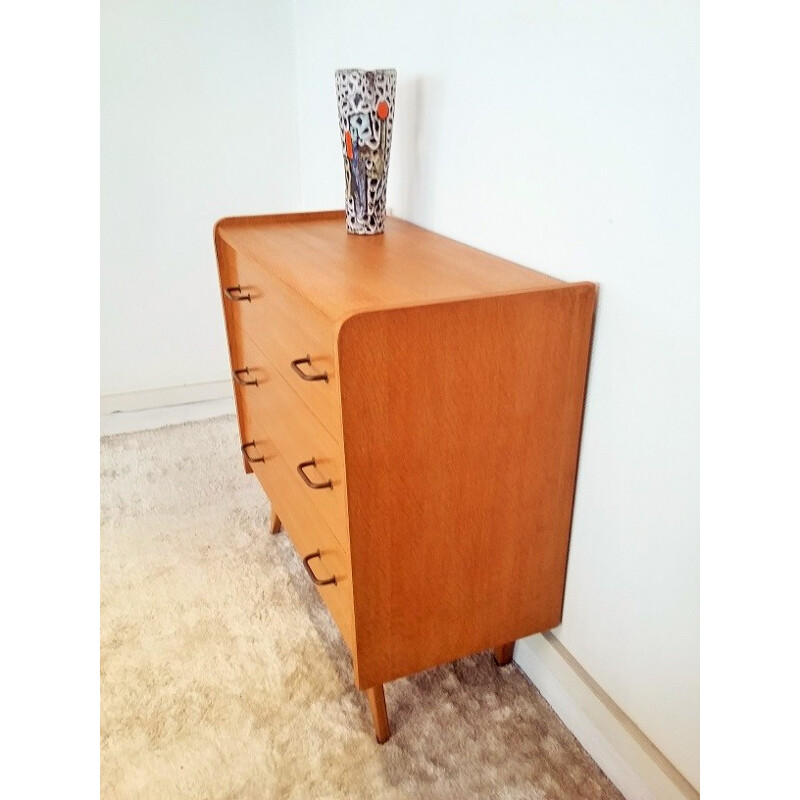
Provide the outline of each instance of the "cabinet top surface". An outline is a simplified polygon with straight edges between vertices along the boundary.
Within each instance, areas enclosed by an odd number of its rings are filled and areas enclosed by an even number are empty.
[[[394,217],[386,217],[385,234],[368,236],[347,234],[343,212],[339,211],[286,215],[228,218],[217,224],[216,237],[246,258],[264,265],[276,276],[306,298],[332,320],[342,319],[357,311],[429,303],[560,286],[565,285],[562,281],[481,251]]]

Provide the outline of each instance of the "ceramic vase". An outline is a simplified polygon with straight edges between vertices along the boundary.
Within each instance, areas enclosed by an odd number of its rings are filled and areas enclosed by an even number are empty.
[[[392,69],[342,69],[335,72],[342,149],[344,162],[346,224],[348,233],[367,235],[383,233],[385,220],[387,179],[394,113],[396,81],[396,71]]]

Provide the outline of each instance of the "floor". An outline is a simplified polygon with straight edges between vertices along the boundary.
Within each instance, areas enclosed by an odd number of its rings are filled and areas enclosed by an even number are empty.
[[[150,430],[135,430],[149,420],[116,420],[128,432],[101,439],[101,790],[103,798],[329,798],[448,798],[620,800],[621,796],[516,666],[497,668],[487,652],[386,685],[386,696],[394,734],[386,745],[376,744],[365,696],[353,686],[350,656],[286,536],[267,533],[269,503],[254,478],[243,473],[234,416],[226,415]]]

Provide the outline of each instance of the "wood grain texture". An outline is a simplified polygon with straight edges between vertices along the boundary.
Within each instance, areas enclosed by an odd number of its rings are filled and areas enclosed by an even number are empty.
[[[383,686],[379,685],[366,690],[377,741],[381,744],[386,742],[390,737],[391,734],[385,700],[385,695]]]
[[[343,460],[340,441],[336,440],[285,380],[276,366],[268,360],[250,337],[234,324],[237,357],[242,358],[238,368],[248,368],[247,377],[256,384],[243,388],[251,415],[262,420],[268,425],[270,435],[282,456],[293,472],[293,478],[302,501],[313,506],[332,531],[344,549],[349,550],[348,526],[346,512]],[[297,465],[314,459],[317,466],[305,468],[305,472],[313,481],[323,483],[330,480],[331,488],[313,489],[306,485],[297,471]]]
[[[254,471],[277,513],[284,522],[286,532],[301,559],[319,549],[321,557],[315,561],[314,568],[320,576],[336,578],[336,584],[315,587],[328,608],[350,650],[354,652],[355,638],[352,609],[352,580],[349,560],[328,527],[299,499],[295,476],[281,456],[268,431],[268,423],[262,418],[257,416],[252,420],[251,435],[255,443],[251,453],[263,457],[265,461],[253,465]]]
[[[337,374],[333,356],[335,327],[332,322],[290,288],[274,277],[271,270],[235,252],[229,256],[229,286],[241,286],[241,292],[251,299],[241,302],[225,298],[228,313],[232,321],[243,329],[275,366],[279,373],[336,438],[340,436],[340,424]],[[291,366],[292,360],[309,356],[312,363],[301,368],[307,375],[326,374],[328,380],[306,381]]]
[[[590,336],[596,293],[594,284],[570,284],[558,288],[442,304],[363,313],[350,318],[340,327],[338,346],[357,641],[356,677],[359,687],[368,687],[556,626],[560,622]]]
[[[242,441],[255,440],[254,453],[265,458],[252,467],[273,504],[273,532],[281,520],[300,557],[321,550],[313,568],[338,582],[318,588],[352,653],[357,686],[367,691],[378,741],[390,737],[383,683],[481,650],[492,649],[499,664],[510,661],[516,639],[553,627],[560,622],[596,286],[586,283],[568,284],[390,217],[384,236],[348,236],[341,211],[221,220],[215,230],[221,288],[240,284],[249,301],[223,300],[232,370],[247,367],[258,386],[234,386]],[[333,489],[310,489],[297,474],[297,463],[315,458],[310,478],[333,481]],[[305,381],[289,366],[292,359],[311,356],[308,372],[326,371],[329,381]]]
[[[428,231],[411,223],[392,217],[387,218],[385,234],[373,236],[356,236],[346,234],[343,211],[317,214],[227,219],[218,223],[218,236],[244,259],[264,266],[276,277],[333,321],[338,322],[357,311],[482,296],[563,285],[559,280]]]

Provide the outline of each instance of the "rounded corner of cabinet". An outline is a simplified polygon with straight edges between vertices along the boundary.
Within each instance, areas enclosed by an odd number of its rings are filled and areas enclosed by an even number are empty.
[[[217,219],[213,226],[213,238],[216,246],[218,246],[221,240],[223,228],[235,218],[227,216]]]
[[[343,344],[346,346],[350,338],[358,335],[358,330],[361,326],[365,318],[373,312],[367,311],[356,311],[347,314],[338,321],[335,331],[335,340],[337,353],[341,350]]]

